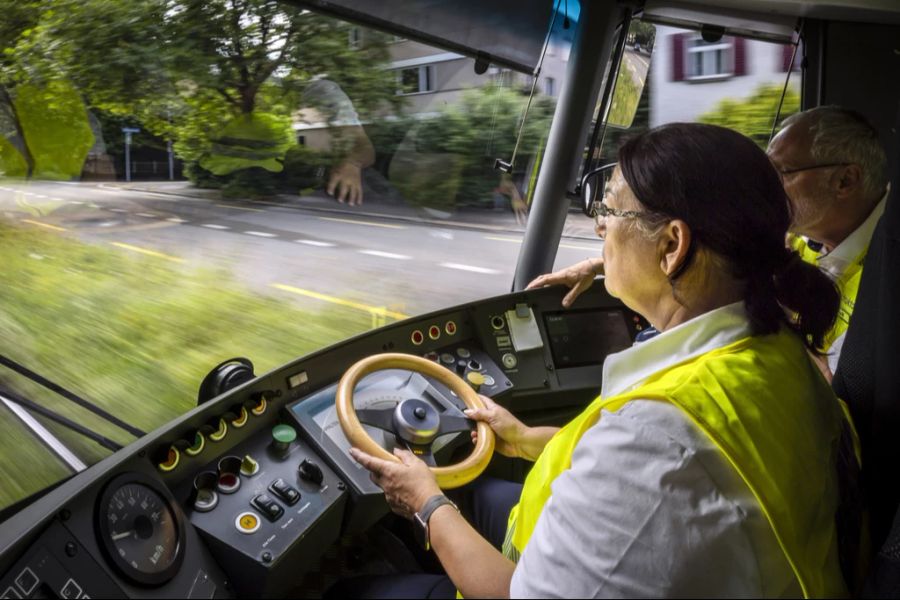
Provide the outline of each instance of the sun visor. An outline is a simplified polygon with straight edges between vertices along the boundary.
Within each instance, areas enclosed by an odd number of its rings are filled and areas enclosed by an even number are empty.
[[[791,41],[797,18],[791,16],[771,14],[764,15],[723,8],[713,9],[707,6],[700,8],[688,2],[672,2],[661,0],[647,0],[640,18],[645,21],[687,29],[700,30],[704,25],[724,28],[726,34],[779,43],[787,43]]]
[[[553,31],[549,43],[567,53],[574,35],[580,10],[579,0],[498,0],[487,2],[479,0],[333,0],[293,0],[293,4],[377,29],[405,38],[412,39],[455,52],[495,65],[530,74],[536,66],[552,21]]]

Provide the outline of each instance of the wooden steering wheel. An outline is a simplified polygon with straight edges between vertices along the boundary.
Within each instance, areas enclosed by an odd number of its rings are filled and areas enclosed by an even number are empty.
[[[477,422],[477,443],[472,453],[465,460],[442,468],[435,465],[431,449],[432,443],[437,437],[454,432],[471,431],[472,423],[458,409],[439,411],[431,404],[420,398],[412,398],[401,401],[395,408],[384,410],[357,410],[353,403],[354,388],[361,379],[372,372],[388,369],[404,369],[434,378],[444,384],[462,400],[468,408],[476,409],[485,408],[483,403],[476,392],[456,374],[439,364],[418,356],[398,353],[383,353],[364,358],[352,365],[341,378],[336,392],[336,409],[340,426],[352,446],[381,459],[399,462],[398,458],[375,442],[364,429],[363,423],[393,433],[415,454],[429,465],[441,489],[450,489],[462,486],[478,477],[489,464],[495,448],[494,432],[486,422]]]

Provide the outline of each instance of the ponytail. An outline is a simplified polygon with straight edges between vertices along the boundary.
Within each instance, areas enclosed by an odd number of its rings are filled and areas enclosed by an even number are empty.
[[[818,354],[823,351],[824,337],[834,324],[840,304],[840,295],[833,281],[815,266],[803,261],[797,252],[785,249],[779,266],[772,270],[761,268],[757,274],[749,278],[745,296],[745,304],[754,334],[774,333],[785,319],[785,309],[792,313],[788,320],[790,326],[798,332],[810,350]]]
[[[773,280],[776,299],[780,304],[795,313],[790,325],[800,334],[810,350],[818,354],[824,351],[824,337],[833,326],[837,317],[840,305],[840,292],[832,279],[815,266],[803,261],[796,251],[786,250],[784,263],[775,273]]]

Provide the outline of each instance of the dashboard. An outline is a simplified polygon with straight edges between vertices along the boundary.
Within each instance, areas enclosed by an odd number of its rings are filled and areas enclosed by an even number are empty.
[[[366,530],[389,513],[381,491],[348,455],[349,445],[336,419],[335,402],[337,383],[346,368],[364,357],[389,351],[420,355],[450,369],[479,391],[511,409],[523,420],[549,420],[577,413],[600,389],[604,357],[629,346],[645,322],[595,285],[568,310],[560,310],[562,290],[555,288],[516,293],[464,305],[379,328],[294,361],[236,387],[158,429],[60,485],[0,524],[0,598],[62,597],[213,598],[292,595],[299,579],[342,536]],[[443,384],[416,373],[393,369],[367,375],[354,390],[354,404],[359,414],[399,414],[405,402],[417,402],[434,413],[462,416],[463,403]],[[435,462],[442,464],[471,447],[468,433],[459,431],[429,439]],[[364,426],[372,438],[388,449],[407,443],[401,434],[371,424]]]

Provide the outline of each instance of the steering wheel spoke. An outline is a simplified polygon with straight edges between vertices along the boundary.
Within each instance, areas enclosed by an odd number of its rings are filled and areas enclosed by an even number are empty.
[[[394,407],[387,409],[357,409],[356,413],[360,423],[374,427],[392,433],[394,432],[393,419]]]
[[[475,429],[476,422],[462,416],[446,415],[441,415],[438,436],[447,434],[468,431]]]
[[[435,459],[430,445],[418,445],[403,442],[406,448],[430,467],[437,467]]]

